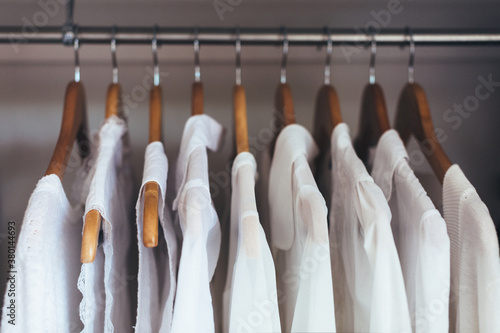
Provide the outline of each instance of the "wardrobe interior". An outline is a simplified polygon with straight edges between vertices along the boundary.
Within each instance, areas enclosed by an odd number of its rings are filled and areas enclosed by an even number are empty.
[[[365,33],[368,26],[374,22],[386,29],[410,27],[414,29],[500,29],[500,1],[432,0],[321,1],[317,0],[221,1],[228,6],[223,12],[215,0],[170,1],[88,0],[75,3],[75,23],[82,25],[119,26],[239,27],[319,27],[346,28]],[[7,221],[15,220],[18,234],[29,197],[47,167],[59,132],[65,87],[74,75],[74,48],[61,45],[14,43],[0,44],[0,282],[3,291],[6,271],[7,252]],[[489,209],[498,230],[500,221],[500,46],[416,46],[415,79],[426,91],[435,127],[444,130],[442,146],[453,163],[458,163]],[[200,49],[201,78],[205,88],[205,112],[226,127],[226,136],[221,150],[209,155],[212,197],[217,207],[228,207],[231,160],[234,156],[234,139],[232,91],[235,80],[235,47],[202,45]],[[193,45],[162,45],[158,50],[161,83],[163,90],[163,140],[171,169],[171,181],[184,124],[191,114],[191,85],[194,79],[194,62]],[[117,45],[119,81],[123,89],[125,111],[128,117],[135,177],[138,186],[142,174],[144,150],[148,142],[148,119],[149,87],[152,82],[152,60],[151,45]],[[281,46],[243,46],[241,52],[242,82],[246,88],[249,132],[251,151],[258,157],[273,114],[275,89],[280,79]],[[357,134],[362,91],[369,78],[370,49],[366,47],[346,45],[333,47],[331,82],[338,92],[343,120],[349,125],[353,137]],[[315,96],[324,79],[325,48],[290,45],[286,79],[292,89],[297,122],[312,130]],[[106,89],[112,78],[110,45],[84,45],[80,46],[81,81],[85,84],[89,127],[95,133],[104,118]],[[376,81],[383,87],[390,119],[393,123],[399,93],[408,79],[409,47],[379,46],[376,55]],[[36,27],[35,22],[49,26],[63,25],[65,18],[63,0],[18,1],[0,0],[0,25]],[[412,164],[417,171],[431,172],[426,160],[414,158]],[[486,98],[471,99],[485,80],[493,82],[480,92],[490,92]],[[39,22],[38,12],[47,12],[48,22]],[[66,172],[65,185],[71,184],[71,165]],[[230,212],[219,209],[220,221]],[[419,150],[417,144],[410,144],[408,151]],[[397,9],[387,16],[389,6]]]

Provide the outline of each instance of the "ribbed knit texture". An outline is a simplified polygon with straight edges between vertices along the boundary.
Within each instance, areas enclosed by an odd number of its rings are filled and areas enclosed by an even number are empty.
[[[443,186],[443,201],[444,217],[450,239],[451,255],[450,323],[450,332],[500,332],[500,264],[498,240],[493,222],[487,208],[478,195],[475,189],[467,179],[458,165],[452,165],[445,175]]]

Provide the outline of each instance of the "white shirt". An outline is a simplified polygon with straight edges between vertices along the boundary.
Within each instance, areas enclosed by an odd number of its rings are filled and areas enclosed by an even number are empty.
[[[318,150],[311,135],[304,127],[295,124],[284,127],[277,139],[269,177],[269,199],[271,234],[272,245],[276,248],[275,255],[281,324],[283,332],[335,332],[335,316],[327,222],[327,210],[325,202],[316,185],[309,164],[317,154]]]
[[[256,162],[252,154],[243,151],[235,157],[232,170],[232,185],[230,239],[228,270],[224,295],[224,332],[281,332],[277,297],[275,269],[273,259],[257,212],[255,194]]]
[[[443,185],[443,200],[444,218],[446,222],[451,244],[451,280],[450,303],[450,332],[500,332],[500,269],[499,246],[494,224],[487,208],[478,195],[475,189],[467,179],[458,165],[452,165],[445,174]]]
[[[175,232],[169,209],[165,204],[168,168],[168,161],[164,151],[164,146],[160,141],[150,143],[146,148],[142,184],[136,206],[136,211],[138,234],[137,232],[139,254],[138,291],[137,297],[138,301],[137,317],[134,331],[141,333],[155,332],[170,332],[172,323],[173,305],[176,288],[176,281],[178,254],[177,243]],[[159,186],[158,213],[160,227],[158,231],[158,247],[150,248],[145,247],[143,241],[145,184],[149,182],[154,182]]]
[[[330,235],[332,254],[332,269],[335,297],[337,330],[341,332],[411,332],[411,324],[402,272],[390,225],[391,213],[383,192],[374,182],[367,172],[365,167],[354,151],[347,124],[341,123],[334,128],[331,141],[332,170],[332,200],[330,216]]]
[[[9,263],[7,277],[14,277],[12,281],[8,280],[2,313],[2,332],[73,332],[82,330],[82,324],[78,315],[78,306],[81,299],[81,295],[76,287],[80,268],[81,225],[82,207],[72,208],[64,192],[60,179],[53,174],[44,177],[40,180],[30,198],[21,228],[15,226],[19,236],[17,240],[14,262]],[[10,242],[6,237],[5,241]]]
[[[209,283],[213,276],[219,254],[221,237],[219,221],[211,200],[208,173],[207,148],[213,151],[217,150],[223,133],[223,127],[208,115],[197,115],[189,118],[184,128],[179,155],[177,163],[176,178],[177,196],[174,202],[174,208],[177,212],[183,238],[178,275],[178,280],[172,327],[172,333],[185,333],[214,332],[214,318]]]
[[[78,285],[84,296],[80,308],[80,315],[85,327],[83,332],[109,332],[115,330],[119,332],[131,331],[135,315],[135,281],[137,267],[133,253],[137,251],[132,245],[131,227],[133,222],[132,214],[133,204],[133,181],[130,160],[130,148],[128,144],[128,129],[126,121],[115,116],[112,116],[104,121],[96,137],[96,149],[93,149],[91,158],[95,158],[95,163],[87,180],[89,191],[86,202],[85,215],[91,210],[98,210],[102,218],[103,241],[102,246],[98,246],[95,262],[87,264],[83,264]]]
[[[404,145],[397,132],[391,129],[385,132],[379,139],[375,153],[372,171],[372,176],[376,184],[380,186],[386,197],[390,207],[392,215],[391,226],[402,269],[410,314],[412,322],[412,331],[416,333],[426,332],[448,332],[448,305],[450,282],[450,243],[444,220],[428,196],[409,165],[407,152]]]

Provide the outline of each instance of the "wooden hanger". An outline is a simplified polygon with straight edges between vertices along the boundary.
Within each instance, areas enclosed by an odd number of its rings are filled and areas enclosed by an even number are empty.
[[[396,117],[396,123],[395,127],[404,143],[407,143],[412,133],[418,142],[426,157],[441,184],[443,183],[446,172],[452,164],[436,137],[429,106],[425,93],[421,86],[415,83],[407,83],[403,89],[399,98]]]
[[[203,114],[204,102],[204,97],[203,84],[200,82],[194,82],[192,86],[192,110],[191,115],[199,115]]]
[[[233,100],[235,123],[235,130],[237,149],[237,153],[245,152],[249,152],[248,130],[247,121],[246,99],[244,87],[240,84],[234,85],[233,94]]]
[[[382,89],[377,83],[369,84],[365,87],[362,99],[362,103],[359,122],[358,135],[355,141],[354,146],[359,157],[362,160],[366,163],[368,158],[369,149],[375,147],[381,135],[390,128],[389,118],[387,113],[385,100]]]
[[[295,123],[295,115],[292,94],[290,87],[287,83],[280,83],[276,89],[275,100],[275,107],[278,113],[278,116],[274,118],[280,123],[280,129],[288,125]]]
[[[249,152],[248,127],[247,117],[246,100],[245,90],[241,82],[241,42],[239,38],[239,31],[238,29],[236,43],[236,83],[233,90],[233,102],[234,112],[235,130],[237,154],[244,152]]]
[[[88,212],[85,217],[85,221],[82,239],[81,260],[82,263],[91,263],[94,261],[98,244],[99,234],[101,227],[102,218],[98,210],[93,209]],[[106,120],[112,116],[122,117],[123,114],[121,108],[121,86],[117,83],[113,83],[108,86],[106,102],[105,116]]]
[[[280,83],[276,90],[275,97],[275,113],[273,117],[274,129],[275,130],[274,137],[271,143],[271,157],[274,153],[274,149],[277,138],[282,129],[287,126],[295,123],[295,117],[293,101],[291,89],[287,83]]]
[[[318,92],[315,105],[314,126],[314,138],[320,150],[323,151],[330,146],[331,135],[335,126],[343,121],[340,110],[339,100],[335,88],[330,85],[323,85]]]
[[[81,263],[91,263],[94,261],[98,244],[99,234],[101,227],[102,218],[98,210],[93,209],[86,214],[82,238],[81,259]],[[106,100],[105,119],[115,116],[122,118],[123,116],[121,97],[121,88],[118,82],[118,71],[116,63],[116,42],[114,38],[111,44],[113,67],[113,82],[108,87]]]
[[[88,132],[85,98],[83,83],[73,81],[68,84],[66,89],[62,121],[58,139],[45,175],[56,174],[62,181],[74,142],[77,140],[79,149],[79,153],[82,159],[89,155],[90,147],[89,140],[87,136]]]
[[[88,138],[88,126],[85,99],[85,94],[83,85],[80,81],[79,46],[78,30],[76,28],[74,32],[75,72],[75,77],[74,81],[70,82],[66,88],[64,104],[62,121],[57,142],[47,169],[45,175],[56,174],[62,182],[63,178],[75,139],[78,143],[79,153],[82,159],[88,156],[90,149],[90,141]]]
[[[390,128],[390,124],[383,92],[381,86],[375,83],[375,65],[376,45],[374,37],[372,35],[371,50],[370,73],[370,82],[365,88],[363,93],[359,124],[358,135],[354,143],[355,149],[360,159],[366,163],[368,160],[370,148],[375,147],[381,135]]]
[[[156,247],[158,244],[158,210],[159,188],[158,184],[153,181],[145,183],[145,191],[144,212],[143,216],[144,220],[143,231],[143,242],[146,247]],[[149,135],[149,142],[161,141],[161,90],[160,86],[154,86],[151,91],[150,98],[150,112]]]
[[[415,137],[437,177],[442,185],[446,172],[452,164],[445,153],[436,136],[433,124],[429,105],[423,88],[418,84],[414,83],[414,67],[415,45],[411,31],[408,31],[410,39],[410,57],[408,69],[408,82],[403,89],[399,97],[396,118],[396,128],[403,142],[407,143],[411,135]]]
[[[283,54],[281,68],[281,74],[280,83],[277,88],[275,94],[275,114],[273,118],[274,124],[274,128],[276,132],[274,138],[271,151],[274,152],[274,146],[278,135],[284,127],[295,123],[295,116],[294,105],[290,86],[286,82],[286,69],[288,50],[288,41],[286,37],[286,33],[284,33]]]
[[[159,186],[157,182],[151,181],[145,184],[143,219],[143,245],[150,248],[158,246],[158,210]],[[159,72],[157,56],[157,45],[156,38],[153,38],[152,46],[153,50],[154,72],[154,82],[150,94],[150,106],[149,129],[149,143],[157,141],[161,141],[161,129],[162,107],[162,103],[161,88],[159,84]]]
[[[123,114],[121,106],[121,86],[117,83],[112,83],[108,86],[106,102],[105,117],[106,120],[112,116],[116,116],[122,118]]]
[[[328,32],[327,55],[324,74],[325,74],[324,84],[320,89],[317,94],[315,106],[313,133],[314,138],[321,152],[326,151],[330,145],[331,135],[333,130],[336,125],[342,122],[342,118],[340,109],[339,100],[335,89],[330,83],[332,44],[329,31]]]

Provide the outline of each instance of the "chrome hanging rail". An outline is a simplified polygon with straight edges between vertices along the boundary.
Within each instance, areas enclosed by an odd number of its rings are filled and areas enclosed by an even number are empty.
[[[196,37],[202,45],[234,45],[238,35],[242,45],[273,45],[280,46],[283,42],[283,28],[220,28],[198,27],[195,33],[195,28],[183,27],[159,27],[156,31],[156,38],[158,45],[165,44],[192,44]],[[399,46],[408,44],[408,35],[406,29],[392,29],[382,30],[374,35],[370,32],[365,33],[353,29],[299,28],[287,28],[287,39],[290,45],[327,45],[329,38],[333,45],[351,44],[368,46],[374,40],[378,46],[395,45]],[[412,39],[414,44],[423,45],[455,46],[466,45],[500,45],[500,31],[442,30],[412,29]],[[59,44],[73,45],[74,31],[66,25],[49,27],[21,26],[0,26],[0,43],[14,43]],[[150,44],[154,37],[151,26],[146,27],[117,27],[114,36],[118,44]],[[113,27],[78,26],[78,37],[80,45],[85,44],[109,44],[113,37]]]

